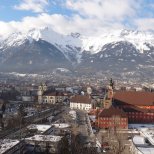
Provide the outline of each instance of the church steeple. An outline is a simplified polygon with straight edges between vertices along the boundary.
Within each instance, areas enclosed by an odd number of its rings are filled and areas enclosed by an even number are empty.
[[[112,78],[110,80],[110,86],[113,90],[114,88],[114,82]]]
[[[42,103],[42,99],[43,95],[44,92],[47,91],[47,85],[45,83],[41,83],[41,84],[38,89],[38,102],[41,103]]]
[[[104,106],[104,108],[109,108],[112,104],[113,92],[114,86],[114,82],[111,77],[109,85],[107,88],[107,92],[104,98],[103,104]]]

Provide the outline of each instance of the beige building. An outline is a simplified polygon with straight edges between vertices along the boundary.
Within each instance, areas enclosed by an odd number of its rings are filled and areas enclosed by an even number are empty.
[[[46,103],[51,104],[60,103],[64,101],[64,100],[68,97],[63,94],[64,93],[56,92],[50,92],[52,93],[43,94],[42,99],[42,103]]]
[[[70,101],[70,108],[73,109],[79,109],[89,111],[91,108],[92,110],[92,100],[90,96],[91,95],[76,95],[72,97]]]
[[[47,92],[47,85],[45,84],[41,84],[38,88],[38,93],[37,91],[38,95],[38,103],[43,103],[43,94],[46,90]]]

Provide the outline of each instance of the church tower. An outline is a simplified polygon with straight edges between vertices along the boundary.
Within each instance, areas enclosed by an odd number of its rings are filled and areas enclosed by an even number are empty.
[[[110,84],[108,88],[108,93],[107,94],[109,99],[112,99],[113,97],[114,83],[115,82],[111,79],[113,78],[110,79]]]
[[[110,82],[110,83],[108,87],[107,88],[107,92],[104,98],[103,104],[104,108],[109,108],[112,104],[112,100],[113,96],[114,92],[113,94],[114,84],[114,82],[111,77]]]
[[[46,90],[47,92],[47,85],[45,83],[41,84],[38,88],[38,103],[41,103],[39,104],[43,103],[43,94]]]

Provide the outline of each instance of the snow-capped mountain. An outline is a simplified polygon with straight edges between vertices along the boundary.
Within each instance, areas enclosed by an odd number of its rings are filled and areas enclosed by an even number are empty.
[[[0,70],[16,71],[21,70],[29,71],[38,70],[38,71],[58,68],[75,69],[82,72],[95,70],[99,71],[108,70],[124,73],[133,71],[134,72],[138,72],[146,69],[152,71],[154,66],[154,34],[149,32],[145,32],[129,30],[120,30],[112,31],[104,33],[99,36],[84,36],[78,33],[72,33],[69,35],[63,35],[56,32],[46,27],[47,28],[33,29],[27,32],[21,32],[15,33],[6,38],[0,41]]]
[[[106,32],[108,33],[99,36],[93,37],[88,37],[87,39],[83,39],[83,46],[88,52],[90,49],[91,53],[96,53],[100,51],[104,45],[108,44],[109,43],[114,43],[122,41],[126,41],[132,43],[141,53],[145,50],[149,50],[149,47],[146,45],[147,43],[153,46],[154,44],[154,34],[148,33],[147,31],[147,33],[139,31],[125,30],[119,30],[111,32]]]
[[[78,60],[79,53],[76,47],[80,47],[81,45],[82,44],[80,39],[78,39],[77,34],[63,35],[57,33],[50,29],[46,27],[46,28],[37,29],[33,29],[29,31],[26,33],[15,33],[11,35],[3,41],[1,41],[0,45],[0,49],[4,51],[5,50],[11,47],[15,47],[19,46],[23,44],[27,41],[29,41],[29,43],[33,43],[31,42],[36,41],[42,40],[47,42],[53,45],[63,53],[67,59],[71,61],[70,56],[74,59],[73,60],[72,62],[74,62],[74,60]]]
[[[18,32],[11,35],[6,39],[3,41],[1,41],[1,44],[0,49],[6,49],[7,47],[18,46],[22,45],[27,39],[30,42],[34,41],[33,40],[37,41],[42,40],[46,41],[54,45],[62,51],[66,57],[72,49],[76,51],[72,51],[74,52],[78,52],[75,54],[81,54],[82,51],[88,51],[92,54],[98,53],[102,48],[105,45],[109,43],[114,43],[122,41],[126,41],[132,43],[139,51],[141,53],[145,50],[150,50],[147,44],[154,46],[154,34],[146,32],[137,31],[122,29],[124,30],[120,30],[108,32],[99,36],[89,37],[83,36],[78,33],[72,33],[69,35],[64,35],[57,33],[51,29],[47,27],[43,28],[37,29],[33,29],[25,33]],[[80,48],[80,52],[75,50],[76,48]]]

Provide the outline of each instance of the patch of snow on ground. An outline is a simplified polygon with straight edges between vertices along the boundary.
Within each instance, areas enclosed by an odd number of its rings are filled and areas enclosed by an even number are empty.
[[[28,140],[41,141],[45,141],[56,142],[60,141],[62,137],[61,136],[47,135],[35,135],[32,137],[27,138],[24,140]]]
[[[27,75],[25,74],[14,72],[11,73],[9,73],[9,74],[17,76],[24,77]]]
[[[91,63],[93,63],[93,60],[91,60]]]
[[[36,129],[40,132],[42,133],[46,131],[51,128],[51,125],[38,125],[32,124],[30,125],[26,128],[31,129]]]
[[[68,113],[73,117],[71,118],[75,120],[77,117],[76,111],[72,110]]]
[[[103,54],[101,54],[100,57],[101,59],[103,56]]]
[[[56,68],[56,70],[58,70],[62,72],[69,72],[69,70],[65,68]]]
[[[123,61],[125,59],[118,59],[119,61]]]
[[[65,123],[61,123],[57,124],[51,124],[57,128],[66,128],[70,127],[70,125]]]
[[[31,59],[29,62],[30,65],[33,63]]]
[[[132,58],[131,62],[135,62],[134,58],[133,60]]]
[[[109,57],[106,53],[104,57],[106,58]]]
[[[153,154],[154,152],[154,148],[150,148],[138,147],[138,148],[142,153],[143,154]]]
[[[18,140],[4,139],[5,140],[0,140],[0,152],[1,154],[4,153],[11,148],[18,144],[20,142]]]

